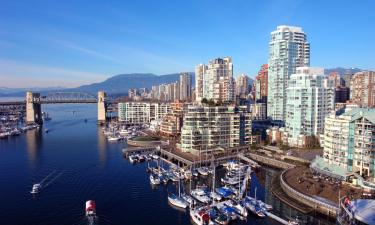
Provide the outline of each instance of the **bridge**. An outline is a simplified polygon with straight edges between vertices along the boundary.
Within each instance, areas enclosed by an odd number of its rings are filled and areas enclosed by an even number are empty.
[[[38,93],[27,92],[25,101],[18,101],[0,102],[0,112],[13,109],[22,110],[26,110],[26,123],[35,123],[42,124],[43,122],[41,112],[41,104],[52,104],[75,103],[92,103],[90,104],[98,103],[98,122],[103,123],[106,119],[106,115],[109,102],[106,98],[105,92],[99,91],[97,96],[88,93],[76,92],[57,92],[49,93],[45,96],[42,96]]]

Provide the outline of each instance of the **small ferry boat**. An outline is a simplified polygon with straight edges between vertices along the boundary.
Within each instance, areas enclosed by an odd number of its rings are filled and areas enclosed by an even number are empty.
[[[87,200],[89,201],[86,201],[86,216],[89,217],[95,217],[96,215],[96,206],[95,201],[91,200]]]
[[[33,194],[36,194],[40,192],[42,186],[40,185],[42,184],[36,183],[38,184],[34,184],[32,188],[32,191],[29,193]]]

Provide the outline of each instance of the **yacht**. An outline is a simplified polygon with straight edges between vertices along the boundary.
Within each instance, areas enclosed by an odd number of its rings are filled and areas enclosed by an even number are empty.
[[[264,203],[263,201],[259,200],[257,200],[257,204],[262,208],[268,211],[271,211],[273,209],[272,205]]]
[[[132,156],[129,156],[129,159],[130,163],[134,163],[138,162],[138,157],[134,155],[130,155]]]
[[[38,184],[34,184],[32,188],[32,191],[29,193],[35,194],[39,193],[41,189],[42,185],[41,187],[41,184],[37,183]]]
[[[149,180],[150,178],[150,183],[153,185],[159,185],[161,182],[160,178],[156,175],[155,174],[151,174]]]
[[[210,220],[209,214],[208,213],[208,209],[205,207],[199,207],[201,208],[190,209],[190,216],[195,225],[208,225]]]
[[[193,197],[200,202],[207,204],[211,202],[211,198],[209,197],[204,189],[200,188],[192,190],[190,194],[191,194],[192,198]]]

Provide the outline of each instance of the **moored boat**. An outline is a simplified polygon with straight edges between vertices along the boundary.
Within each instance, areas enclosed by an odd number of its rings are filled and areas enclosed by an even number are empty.
[[[150,183],[153,185],[159,185],[161,182],[160,178],[156,175],[155,174],[151,174],[150,177]]]
[[[189,205],[189,203],[183,199],[183,198],[176,195],[172,193],[168,195],[168,202],[173,205],[180,208],[186,209]]]

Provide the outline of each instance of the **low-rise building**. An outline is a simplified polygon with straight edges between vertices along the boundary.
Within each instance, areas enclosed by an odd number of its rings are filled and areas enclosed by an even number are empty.
[[[248,112],[239,110],[237,107],[231,106],[214,106],[192,105],[188,105],[184,114],[184,119],[181,134],[181,150],[185,152],[190,152],[196,155],[208,153],[214,151],[219,148],[224,149],[231,147],[234,147],[242,145],[249,145],[251,141],[251,114]]]
[[[161,119],[165,116],[171,112],[169,103],[161,103],[139,102],[126,102],[124,103],[118,103],[118,118],[119,122],[121,122],[132,125],[139,125],[147,123],[150,123],[151,120],[157,120]]]
[[[323,155],[324,161],[330,165],[337,166],[348,172],[352,172],[357,173],[375,183],[375,109],[354,108],[354,109],[347,111],[341,115],[337,116],[333,114],[326,118],[325,122],[324,139],[323,145],[324,151]]]

